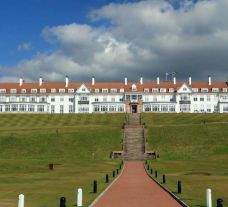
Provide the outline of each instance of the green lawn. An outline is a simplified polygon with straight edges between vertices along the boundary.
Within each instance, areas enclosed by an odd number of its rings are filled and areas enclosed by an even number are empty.
[[[192,207],[206,207],[205,194],[207,188],[212,188],[213,206],[216,206],[216,199],[221,197],[224,201],[224,206],[228,205],[228,119],[228,114],[143,114],[143,120],[146,124],[146,133],[149,148],[158,151],[160,158],[150,163],[153,169],[158,171],[159,176],[157,180],[162,181],[162,175],[166,173],[167,181],[166,186],[173,192],[177,192],[177,182],[179,178],[182,182],[183,194],[178,195],[181,199]]]
[[[0,207],[17,207],[17,202],[18,194],[23,193],[25,197],[26,206],[39,207],[54,207],[59,206],[59,198],[66,195],[67,201],[67,206],[72,206],[76,204],[76,194],[77,188],[82,187],[84,191],[85,207],[97,196],[92,193],[92,183],[94,179],[98,180],[98,186],[99,192],[105,188],[104,177],[108,172],[111,178],[111,172],[119,166],[120,162],[111,160],[109,157],[111,150],[120,150],[121,146],[122,131],[121,127],[125,119],[125,114],[98,114],[82,115],[78,114],[66,115],[48,115],[4,114],[0,114]],[[50,171],[48,168],[48,163],[55,163],[54,170]]]

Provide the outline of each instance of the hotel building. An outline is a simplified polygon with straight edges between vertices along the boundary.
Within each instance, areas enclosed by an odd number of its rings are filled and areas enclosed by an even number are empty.
[[[40,77],[38,82],[27,82],[20,78],[18,83],[0,83],[0,113],[125,113],[123,112],[132,113],[148,112],[165,113],[178,113],[182,112],[189,113],[211,113],[215,112],[222,113],[228,113],[228,82],[213,82],[209,75],[207,82],[193,82],[191,77],[185,82],[177,82],[176,77],[171,81],[160,81],[159,77],[153,82],[144,82],[142,76],[138,82],[128,82],[128,79],[125,77],[123,82],[96,82],[94,76],[91,82],[80,83],[78,82],[70,82],[67,75],[64,82],[46,82]]]

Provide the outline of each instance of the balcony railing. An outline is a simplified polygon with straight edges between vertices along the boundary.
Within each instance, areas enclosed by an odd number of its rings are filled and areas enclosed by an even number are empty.
[[[89,104],[89,101],[78,101],[78,104]]]
[[[191,101],[189,100],[183,100],[179,101],[179,104],[191,104]]]

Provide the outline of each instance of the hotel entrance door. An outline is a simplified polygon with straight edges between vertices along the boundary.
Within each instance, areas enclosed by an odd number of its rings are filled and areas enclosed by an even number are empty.
[[[133,113],[137,113],[137,105],[132,105],[131,108],[131,112]]]

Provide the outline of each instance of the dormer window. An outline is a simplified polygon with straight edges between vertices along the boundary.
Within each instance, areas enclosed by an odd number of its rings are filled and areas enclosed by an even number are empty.
[[[60,88],[59,91],[59,93],[65,93],[65,88]]]
[[[201,88],[201,92],[208,92],[208,88]]]
[[[192,88],[193,93],[194,92],[198,92],[198,88]]]
[[[37,93],[37,89],[31,89],[31,93]]]
[[[187,91],[187,88],[185,87],[184,86],[183,91]]]
[[[74,93],[74,89],[73,88],[69,88],[71,89],[68,89],[68,93]]]
[[[152,92],[154,93],[158,93],[159,91],[159,89],[157,88],[152,88]]]
[[[46,88],[41,88],[40,91],[40,93],[46,93]]]
[[[51,93],[56,93],[56,89],[54,88],[52,88],[51,91]]]
[[[149,89],[147,88],[145,88],[144,91],[145,93],[149,93]]]
[[[123,93],[124,92],[124,88],[120,88],[120,93]]]
[[[228,89],[227,88],[223,88],[223,92],[226,92],[224,93],[228,92]]]
[[[166,91],[166,88],[160,88],[160,92],[163,93],[167,92]]]
[[[17,93],[17,89],[10,89],[10,93],[14,93],[13,94]]]
[[[212,88],[212,92],[219,92],[219,88]]]
[[[103,88],[102,91],[102,93],[108,93],[108,89],[107,88]]]
[[[21,89],[21,93],[24,93],[22,94],[26,93],[26,89]]]
[[[169,88],[169,92],[172,93],[174,92],[174,88]]]
[[[133,84],[131,88],[133,92],[134,91],[137,91],[137,88],[135,84]]]
[[[97,87],[95,90],[95,93],[99,93],[99,89]]]
[[[2,94],[6,93],[6,89],[0,89],[0,93]]]
[[[117,93],[117,89],[115,88],[111,88],[111,93]]]

